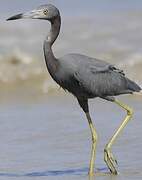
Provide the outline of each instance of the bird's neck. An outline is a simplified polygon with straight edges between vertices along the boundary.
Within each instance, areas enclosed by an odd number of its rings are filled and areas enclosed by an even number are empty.
[[[52,47],[53,44],[57,38],[59,34],[61,25],[61,18],[59,14],[57,17],[52,20],[51,21],[51,27],[50,32],[46,39],[49,45]]]
[[[50,73],[50,71],[55,72],[57,68],[58,64],[58,62],[53,53],[52,48],[53,43],[54,43],[58,36],[60,31],[61,22],[61,18],[60,15],[58,16],[51,21],[51,27],[49,35],[47,36],[44,42],[44,52],[46,64],[49,71]]]

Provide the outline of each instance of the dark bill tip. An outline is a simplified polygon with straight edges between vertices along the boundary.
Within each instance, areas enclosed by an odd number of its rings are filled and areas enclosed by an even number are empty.
[[[21,19],[23,16],[22,12],[21,14],[18,14],[11,17],[5,20],[8,20],[6,21],[13,20]]]

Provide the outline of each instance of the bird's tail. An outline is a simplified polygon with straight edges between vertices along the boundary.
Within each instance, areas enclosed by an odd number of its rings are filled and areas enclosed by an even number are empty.
[[[142,88],[137,84],[129,79],[127,79],[127,85],[128,89],[134,92],[141,93],[142,93]]]

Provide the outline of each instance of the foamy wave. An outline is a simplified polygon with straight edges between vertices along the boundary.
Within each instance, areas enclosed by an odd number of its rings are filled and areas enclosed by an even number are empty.
[[[16,83],[18,86],[18,83],[23,81],[24,83],[28,82],[29,84],[29,81],[32,88],[34,82],[41,86],[39,87],[43,93],[49,93],[53,92],[58,91],[59,87],[52,79],[49,75],[45,66],[45,64],[41,64],[39,60],[27,54],[20,51],[20,50],[16,49],[15,51],[8,55],[1,55],[0,58],[0,83],[7,84],[5,85],[10,84],[16,86]],[[125,71],[127,76],[138,83],[142,85],[142,72],[141,74],[142,68],[142,54],[139,54],[135,53],[130,56],[124,60],[116,64],[117,66]]]
[[[127,66],[132,67],[138,66],[142,66],[142,54],[138,53],[135,53],[133,54],[124,61],[122,61],[119,63],[120,64],[118,65],[123,67],[127,65]]]
[[[33,76],[41,74],[41,68],[37,66],[36,65],[36,60],[26,54],[20,52],[20,51],[17,50],[11,54],[7,55],[4,55],[0,57],[0,81],[4,83],[11,83],[20,80],[26,80],[33,75]]]
[[[120,68],[125,70],[126,71],[126,75],[132,79],[133,80],[135,80],[142,88],[142,54],[138,53],[135,53],[131,55],[132,56],[126,57],[128,58],[124,60],[119,63],[118,64],[118,65]]]
[[[58,90],[59,87],[56,84],[50,77],[45,67],[35,58],[25,53],[18,51],[20,50],[15,50],[14,52],[8,55],[2,56],[1,54],[0,59],[0,84],[7,85],[19,86],[19,82],[21,82],[20,85],[21,85],[23,81],[25,85],[26,83],[27,82],[32,87],[35,83],[40,86],[39,89],[44,93],[50,93]]]

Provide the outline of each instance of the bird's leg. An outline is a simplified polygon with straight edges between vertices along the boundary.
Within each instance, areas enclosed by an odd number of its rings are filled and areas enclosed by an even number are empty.
[[[89,174],[90,176],[94,175],[94,166],[96,151],[97,137],[97,133],[95,127],[93,125],[89,112],[87,112],[86,115],[89,125],[91,131],[92,139],[92,148],[91,157],[89,169]]]
[[[93,124],[89,113],[88,100],[89,99],[82,99],[78,98],[78,101],[81,107],[85,113],[88,121],[91,132],[92,138],[92,148],[91,157],[89,171],[89,175],[90,177],[94,175],[94,165],[96,150],[97,137],[97,133],[95,128]]]
[[[111,173],[116,175],[117,173],[117,171],[115,167],[115,164],[117,164],[117,162],[115,158],[114,158],[112,153],[111,150],[113,144],[118,136],[129,121],[133,114],[133,110],[131,108],[117,100],[114,100],[114,102],[128,112],[127,113],[127,114],[125,118],[122,123],[118,129],[112,137],[108,143],[105,147],[104,152],[104,159],[107,165],[111,172]]]

